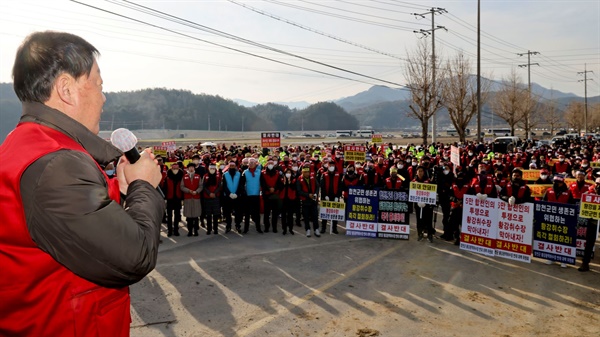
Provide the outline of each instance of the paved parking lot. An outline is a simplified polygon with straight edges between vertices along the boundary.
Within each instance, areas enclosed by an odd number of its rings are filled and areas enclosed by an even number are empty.
[[[359,336],[528,336],[537,335],[596,336],[600,334],[600,275],[597,261],[592,264],[592,272],[580,273],[573,267],[562,269],[557,265],[549,266],[536,259],[530,264],[472,254],[442,240],[417,242],[413,222],[410,241],[400,241],[348,237],[342,234],[307,238],[301,228],[294,236],[270,233],[259,235],[252,229],[245,237],[233,232],[226,235],[222,224],[219,235],[205,235],[202,230],[199,237],[186,237],[183,223],[180,237],[163,238],[157,268],[142,281],[131,287],[133,320],[131,336]]]

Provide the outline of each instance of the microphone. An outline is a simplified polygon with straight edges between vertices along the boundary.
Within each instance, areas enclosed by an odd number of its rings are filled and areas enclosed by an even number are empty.
[[[111,143],[116,147],[123,152],[125,156],[131,164],[135,163],[141,158],[140,154],[137,150],[136,147],[138,139],[130,130],[124,128],[120,128],[113,131],[110,138]],[[160,188],[161,187],[156,187],[157,191],[160,193],[163,198],[165,198],[164,194]]]
[[[122,151],[130,163],[133,164],[140,159],[140,155],[136,148],[137,143],[138,141],[136,137],[130,130],[124,128],[120,128],[113,131],[110,138],[111,143],[120,150]]]

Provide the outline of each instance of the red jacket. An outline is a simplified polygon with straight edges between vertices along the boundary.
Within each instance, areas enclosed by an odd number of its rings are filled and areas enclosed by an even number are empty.
[[[200,175],[194,173],[193,182],[188,173],[185,173],[184,176],[183,180],[184,186],[190,190],[191,191],[197,191],[200,186]],[[200,193],[194,195],[190,193],[184,193],[184,199],[200,199]]]
[[[0,265],[2,269],[0,280],[0,336],[57,336],[61,337],[82,336],[129,336],[130,314],[130,300],[128,287],[116,289],[105,288],[81,278],[57,262],[48,254],[40,249],[31,238],[27,226],[21,197],[19,189],[21,176],[30,164],[47,154],[63,149],[75,150],[88,154],[80,145],[63,133],[41,125],[32,123],[21,123],[1,147],[2,155],[7,148],[12,153],[21,153],[0,165],[1,178],[0,183],[0,240]],[[119,191],[117,179],[109,180],[103,172],[107,181],[109,196],[115,201],[119,202]],[[33,138],[36,146],[30,145]],[[100,173],[104,171],[98,166]]]

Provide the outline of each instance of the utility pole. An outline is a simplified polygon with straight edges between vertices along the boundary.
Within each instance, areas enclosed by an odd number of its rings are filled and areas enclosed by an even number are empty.
[[[594,79],[589,79],[587,78],[587,74],[588,72],[593,73],[593,71],[587,71],[587,64],[584,64],[584,71],[582,72],[577,72],[577,74],[581,74],[585,75],[583,80],[578,80],[578,82],[584,82],[585,99],[584,112],[584,133],[587,133],[588,117],[588,113],[587,92],[587,82],[588,80],[592,80]]]
[[[209,113],[208,115],[208,131],[212,130],[211,129],[210,121],[210,117],[211,117]]]
[[[219,124],[219,131],[221,131],[221,120],[220,119],[218,120]]]
[[[244,122],[245,116],[242,116],[242,127],[241,131],[244,132]]]
[[[519,65],[519,67],[527,67],[528,69],[528,86],[529,100],[531,100],[531,79],[530,81],[531,75],[530,77],[531,72],[530,71],[531,65],[535,65],[539,66],[539,63],[534,63],[532,64],[530,59],[531,55],[536,55],[541,53],[535,51],[533,52],[528,50],[528,52],[526,53],[517,53],[518,56],[522,56],[526,54],[527,54],[528,58],[528,62],[527,64]],[[530,116],[532,112],[533,111],[529,111],[527,112],[526,121],[527,131],[526,138],[529,139],[531,138]]]
[[[483,139],[481,132],[482,132],[481,127],[481,71],[480,48],[480,0],[478,0],[477,15],[477,139],[480,144]],[[493,113],[492,116],[493,119]]]
[[[431,18],[432,28],[429,30],[425,30],[421,29],[418,31],[413,31],[416,33],[420,33],[426,36],[431,33],[432,39],[432,86],[431,86],[433,94],[437,94],[436,85],[436,78],[435,37],[435,30],[442,29],[449,31],[443,26],[438,26],[436,27],[434,22],[435,14],[441,14],[448,13],[444,8],[436,7],[432,7],[430,10],[424,13],[411,13],[418,17],[425,18],[425,15],[431,14]],[[437,111],[433,114],[432,129],[432,143],[436,143],[437,123]]]

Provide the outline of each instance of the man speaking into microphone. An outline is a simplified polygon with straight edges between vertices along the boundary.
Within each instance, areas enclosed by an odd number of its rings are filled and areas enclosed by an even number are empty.
[[[150,151],[144,151],[137,162],[130,164],[118,149],[98,136],[100,117],[105,100],[97,59],[99,51],[79,36],[57,32],[37,32],[27,37],[17,51],[13,71],[14,89],[23,106],[23,113],[19,123],[0,147],[0,290],[0,336],[129,336],[130,302],[128,286],[139,281],[153,269],[156,263],[164,201],[156,188],[162,178],[157,163]],[[119,158],[116,180],[108,178],[100,166]]]

